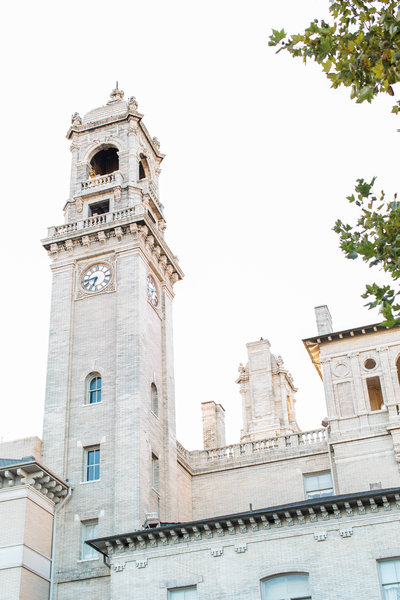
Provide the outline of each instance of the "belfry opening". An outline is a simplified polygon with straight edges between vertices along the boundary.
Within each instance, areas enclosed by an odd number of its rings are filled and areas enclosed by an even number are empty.
[[[92,177],[109,174],[114,172],[119,169],[119,160],[117,148],[112,147],[101,150],[94,155],[90,162],[90,176]]]

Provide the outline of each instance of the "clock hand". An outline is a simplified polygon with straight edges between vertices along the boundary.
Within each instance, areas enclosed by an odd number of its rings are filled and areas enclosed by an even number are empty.
[[[89,286],[92,288],[93,288],[98,278],[97,276],[91,278],[87,281],[90,282],[94,282]]]

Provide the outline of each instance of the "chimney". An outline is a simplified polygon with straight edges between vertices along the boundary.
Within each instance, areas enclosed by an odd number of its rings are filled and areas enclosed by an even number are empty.
[[[205,450],[215,448],[223,447],[226,445],[225,436],[225,411],[221,404],[216,404],[214,401],[202,402],[203,441],[203,447]]]
[[[323,335],[328,334],[333,332],[332,318],[329,310],[327,305],[323,305],[315,307],[315,311],[317,326],[318,334]]]

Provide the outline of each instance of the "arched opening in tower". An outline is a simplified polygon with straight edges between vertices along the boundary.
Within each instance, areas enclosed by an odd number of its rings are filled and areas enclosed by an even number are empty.
[[[147,160],[142,154],[139,163],[139,180],[149,177],[149,168]]]
[[[112,147],[110,147],[105,149],[101,150],[94,155],[90,162],[90,173],[91,177],[109,174],[119,169],[119,159],[117,149]]]

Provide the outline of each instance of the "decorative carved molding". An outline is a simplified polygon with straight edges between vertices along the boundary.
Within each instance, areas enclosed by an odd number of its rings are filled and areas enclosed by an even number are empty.
[[[176,267],[175,257],[170,259],[167,255],[163,253],[163,249],[159,243],[146,225],[138,225],[136,222],[124,225],[118,225],[125,216],[125,212],[129,213],[126,217],[128,219],[134,209],[127,209],[114,214],[118,215],[122,212],[122,217],[117,218],[99,223],[94,223],[92,227],[104,227],[98,231],[94,231],[92,234],[86,233],[87,229],[83,229],[81,237],[75,237],[71,239],[55,241],[45,246],[48,250],[50,256],[54,259],[56,255],[64,250],[72,252],[75,247],[83,246],[88,247],[93,243],[99,242],[104,245],[108,239],[115,237],[120,240],[126,235],[132,235],[135,240],[141,243],[148,257],[161,271],[164,276],[170,284],[172,286],[182,277]],[[72,223],[64,226],[60,226],[60,233],[53,234],[53,239],[61,235],[75,235],[80,232],[76,223]]]
[[[243,553],[247,551],[247,544],[245,543],[239,543],[241,544],[236,544],[234,547],[234,549],[236,553]]]
[[[345,361],[341,360],[338,360],[334,365],[332,370],[335,377],[339,378],[343,378],[349,375],[350,371],[350,366]]]
[[[121,199],[122,190],[121,187],[116,187],[114,190],[114,201],[117,203],[119,203]]]
[[[323,365],[329,365],[331,361],[331,358],[321,358],[320,360],[320,364]]]
[[[223,552],[223,547],[219,547],[211,549],[211,555],[214,557],[222,556]]]
[[[135,97],[133,96],[131,96],[128,100],[128,108],[131,112],[135,112],[136,114],[138,107],[138,103]]]
[[[339,529],[339,533],[342,538],[344,538],[351,537],[353,534],[353,528],[351,527],[345,527],[347,528],[343,528]]]
[[[390,349],[389,348],[387,345],[380,345],[382,346],[378,346],[376,349],[379,353],[386,352]]]
[[[244,366],[241,362],[238,367],[239,377],[237,381],[237,383],[241,383],[245,381],[248,381],[249,378],[248,365]]]
[[[324,541],[327,539],[327,531],[320,531],[318,532],[314,532],[314,539],[319,542]]]
[[[74,112],[71,118],[71,125],[76,126],[78,126],[82,124],[82,120],[78,112]]]

